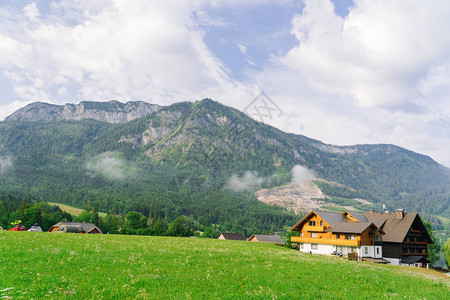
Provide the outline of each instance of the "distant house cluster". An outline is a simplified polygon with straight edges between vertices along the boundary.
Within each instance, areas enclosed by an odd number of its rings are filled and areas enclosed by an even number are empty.
[[[230,240],[245,241],[260,242],[264,242],[276,244],[283,244],[285,243],[283,239],[278,235],[253,235],[247,239],[246,239],[244,235],[240,233],[221,233],[219,237],[217,238],[220,240]]]
[[[343,255],[360,260],[378,263],[422,267],[428,267],[428,255],[427,246],[433,242],[418,214],[414,213],[405,213],[400,209],[393,213],[378,213],[372,212],[368,213],[352,212],[335,213],[318,211],[312,211],[299,221],[291,230],[299,232],[299,236],[291,236],[291,242],[299,244],[300,251],[308,253]]]

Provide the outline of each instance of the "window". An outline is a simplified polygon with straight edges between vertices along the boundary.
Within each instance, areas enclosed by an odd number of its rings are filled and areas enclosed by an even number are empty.
[[[300,243],[300,248],[303,249],[304,249],[304,244],[302,243]]]
[[[379,255],[379,248],[377,246],[376,250],[376,254]]]
[[[318,250],[318,244],[311,244],[311,250]]]
[[[323,226],[324,223],[322,222],[324,221],[320,221],[320,226]]]
[[[315,221],[309,221],[309,226],[315,226]]]
[[[364,247],[364,254],[368,254],[368,247]]]
[[[345,239],[349,240],[350,239],[354,240],[355,238],[356,240],[356,235],[354,234],[346,234],[345,237]]]
[[[376,234],[375,236],[374,234],[374,240],[376,241],[380,241],[380,235]]]
[[[336,234],[336,239],[340,239],[340,234]]]
[[[304,237],[304,233],[302,231],[300,235],[302,237]]]
[[[312,239],[313,238],[317,238],[318,237],[318,233],[314,232],[312,233],[311,234]]]

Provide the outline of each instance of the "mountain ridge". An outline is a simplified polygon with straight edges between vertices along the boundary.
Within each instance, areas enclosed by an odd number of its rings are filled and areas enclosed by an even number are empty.
[[[152,104],[142,101],[131,101],[124,103],[114,100],[107,102],[82,101],[78,104],[67,103],[63,105],[59,105],[42,102],[34,102],[24,107],[19,109],[4,119],[6,121],[10,120],[20,121],[43,122],[49,122],[55,120],[75,120],[92,119],[109,123],[124,123],[139,118],[157,111],[162,107],[156,104]]]
[[[398,208],[445,216],[449,216],[450,182],[447,169],[428,157],[394,145],[372,145],[332,146],[304,136],[288,133],[252,119],[242,112],[209,99],[193,102],[182,102],[163,107],[145,116],[121,123],[111,123],[93,120],[52,120],[42,123],[9,119],[0,123],[0,156],[12,155],[13,167],[9,178],[0,178],[0,185],[9,189],[25,186],[36,195],[56,202],[82,207],[88,202],[99,203],[99,210],[121,213],[131,210],[173,218],[180,213],[207,220],[209,224],[228,222],[219,215],[231,215],[240,226],[254,226],[249,224],[259,224],[252,211],[265,210],[275,221],[276,212],[258,204],[254,192],[259,189],[275,187],[291,182],[293,168],[298,165],[313,171],[317,177],[336,184],[320,183],[320,188],[330,199],[330,203],[354,199],[366,199],[380,210],[384,202],[390,210]],[[237,193],[229,189],[231,177],[241,180],[247,172],[251,173],[249,188]],[[362,203],[359,209],[368,209]]]

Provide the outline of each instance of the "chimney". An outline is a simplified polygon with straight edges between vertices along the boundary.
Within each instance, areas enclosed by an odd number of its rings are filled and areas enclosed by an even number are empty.
[[[396,219],[402,219],[404,216],[404,209],[396,209]]]

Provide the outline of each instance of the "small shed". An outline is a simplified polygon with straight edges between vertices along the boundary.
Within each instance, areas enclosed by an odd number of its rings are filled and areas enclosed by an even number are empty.
[[[425,257],[426,256],[417,256],[411,255],[413,256],[408,256],[403,258],[400,262],[400,265],[405,266],[425,267],[427,267],[427,264],[432,262]]]
[[[221,233],[219,237],[217,238],[220,240],[233,240],[246,241],[246,240],[243,234],[239,233]]]
[[[30,227],[27,231],[32,232],[40,232],[44,231],[42,229],[39,225],[39,224],[36,223]]]
[[[285,243],[283,239],[278,235],[257,235],[253,234],[248,240],[248,241],[257,242],[264,242],[278,244],[283,244]]]
[[[71,231],[64,231],[58,229],[64,225],[67,226],[79,226],[85,232],[83,233],[94,234],[102,234],[102,231],[96,225],[92,223],[68,222],[58,222],[58,223],[52,226],[49,230],[49,232],[58,232],[56,231],[65,232],[73,232]],[[75,229],[68,229],[71,230],[77,230]]]

